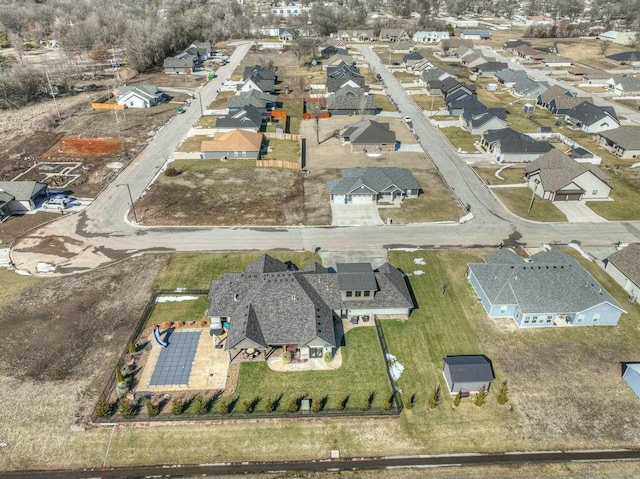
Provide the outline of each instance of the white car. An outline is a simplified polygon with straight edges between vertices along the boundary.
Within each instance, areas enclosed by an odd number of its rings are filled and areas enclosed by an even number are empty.
[[[60,195],[61,196],[55,196],[51,198],[42,204],[42,209],[53,209],[62,210],[66,209],[69,204],[71,203],[72,199],[68,197]]]

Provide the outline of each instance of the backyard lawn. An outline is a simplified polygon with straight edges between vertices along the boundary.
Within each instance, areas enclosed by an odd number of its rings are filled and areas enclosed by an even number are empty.
[[[277,160],[293,162],[300,162],[301,159],[300,154],[300,143],[296,140],[267,139],[268,146],[270,150],[268,154],[262,156],[262,159],[269,160]]]
[[[536,195],[530,214],[528,210],[532,195],[532,191],[528,188],[524,187],[516,188],[500,188],[492,189],[492,191],[512,213],[523,218],[535,221],[546,222],[566,222],[566,218],[562,212],[549,200],[542,200]]]
[[[393,74],[399,82],[404,83],[413,83],[418,81],[419,80],[419,76],[413,74],[405,71],[395,71],[397,72],[393,72]]]
[[[203,115],[197,122],[195,126],[197,127],[206,128],[215,128],[217,120],[218,119],[222,117],[222,115]]]
[[[170,302],[164,302],[156,303],[152,313],[145,324],[145,328],[152,324],[160,324],[166,321],[170,322],[181,321],[200,321],[205,319],[205,314],[209,306],[210,302],[206,295],[202,295],[194,300],[190,300]]]

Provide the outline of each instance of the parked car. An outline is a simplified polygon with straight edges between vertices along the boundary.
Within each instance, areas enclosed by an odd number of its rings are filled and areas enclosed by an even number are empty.
[[[181,107],[177,109],[177,113],[180,114],[186,113],[184,112],[187,110],[184,110],[186,109]]]
[[[42,206],[43,209],[52,209],[63,210],[67,208],[72,201],[70,197],[59,195],[51,198],[43,203]]]

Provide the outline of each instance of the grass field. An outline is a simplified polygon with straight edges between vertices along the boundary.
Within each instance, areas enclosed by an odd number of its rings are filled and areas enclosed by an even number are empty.
[[[530,188],[520,188],[505,188],[493,189],[492,191],[503,203],[510,211],[520,217],[535,221],[548,222],[566,222],[566,218],[562,212],[556,208],[550,200],[543,200],[536,196],[530,214],[528,210],[532,195]]]
[[[587,202],[588,206],[599,215],[611,221],[619,221],[636,220],[640,219],[640,182],[638,179],[626,178],[614,178],[608,182],[612,188],[610,195],[614,200],[613,202]]]
[[[204,295],[195,300],[190,300],[175,302],[168,302],[156,303],[153,311],[146,322],[145,327],[154,324],[160,324],[165,321],[173,322],[178,321],[200,321],[205,319],[205,315],[210,303],[206,295]]]
[[[471,166],[487,185],[497,185],[516,184],[524,182],[524,168],[520,167],[510,167],[505,169],[500,172],[500,176],[505,179],[500,179],[495,176],[495,172],[501,167],[492,166],[485,166],[476,165]]]
[[[469,153],[477,151],[474,142],[479,141],[479,137],[472,135],[468,132],[457,127],[446,127],[444,128],[440,128],[440,130],[454,147],[459,149],[463,152],[469,152]]]
[[[431,96],[423,94],[419,94],[415,95],[410,95],[416,103],[421,109],[429,111],[436,111],[444,107],[444,98],[441,96]]]
[[[227,108],[227,100],[237,94],[234,92],[220,92],[216,95],[216,99],[208,106],[208,109],[222,109]]]
[[[397,80],[402,83],[413,83],[418,81],[420,77],[411,73],[403,71],[395,71],[397,72],[393,72],[394,78],[395,76]]]
[[[268,146],[273,149],[267,154],[262,156],[262,159],[269,160],[277,160],[293,162],[300,162],[300,143],[296,140],[289,140],[267,139]]]
[[[195,126],[197,127],[208,128],[215,128],[217,120],[218,119],[222,117],[221,115],[204,115],[197,121]]]
[[[13,301],[19,294],[28,289],[36,286],[43,280],[29,276],[19,275],[12,270],[0,268],[0,284],[2,284],[2,288],[0,288],[0,310],[7,304]]]
[[[375,94],[375,99],[376,101],[375,108],[379,110],[386,111],[395,111],[395,108],[387,96],[382,94]]]
[[[200,135],[190,137],[186,138],[178,147],[176,151],[181,152],[197,152],[201,151],[201,145],[202,141],[212,140],[212,136]]]

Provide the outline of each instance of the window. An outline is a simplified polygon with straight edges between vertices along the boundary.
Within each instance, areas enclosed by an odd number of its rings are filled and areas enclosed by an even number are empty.
[[[530,318],[529,316],[525,316],[524,319],[524,323],[527,324],[530,322]]]
[[[593,194],[594,196],[598,194],[598,190],[593,190],[592,192],[592,196]]]
[[[532,324],[536,324],[538,319],[538,317],[537,316],[533,316],[532,319]]]
[[[242,151],[242,156],[244,157],[248,156],[247,155],[246,151]]]
[[[355,291],[355,297],[360,297],[362,296],[362,292],[360,291]]]
[[[593,323],[598,323],[600,319],[601,315],[600,313],[597,313],[593,315],[592,320]]]
[[[238,157],[238,151],[235,151],[234,154],[235,157]]]
[[[353,292],[351,291],[347,291],[346,293],[346,297],[351,297],[353,296]]]
[[[546,323],[551,323],[553,319],[553,316],[552,315],[548,315],[546,319]]]
[[[579,323],[583,323],[584,319],[584,314],[581,314],[577,316],[577,318],[576,322]]]
[[[507,306],[505,305],[504,305],[500,307],[500,314],[506,314],[507,310]]]
[[[370,294],[371,292],[367,290],[368,291],[364,291],[364,297],[370,297]]]

